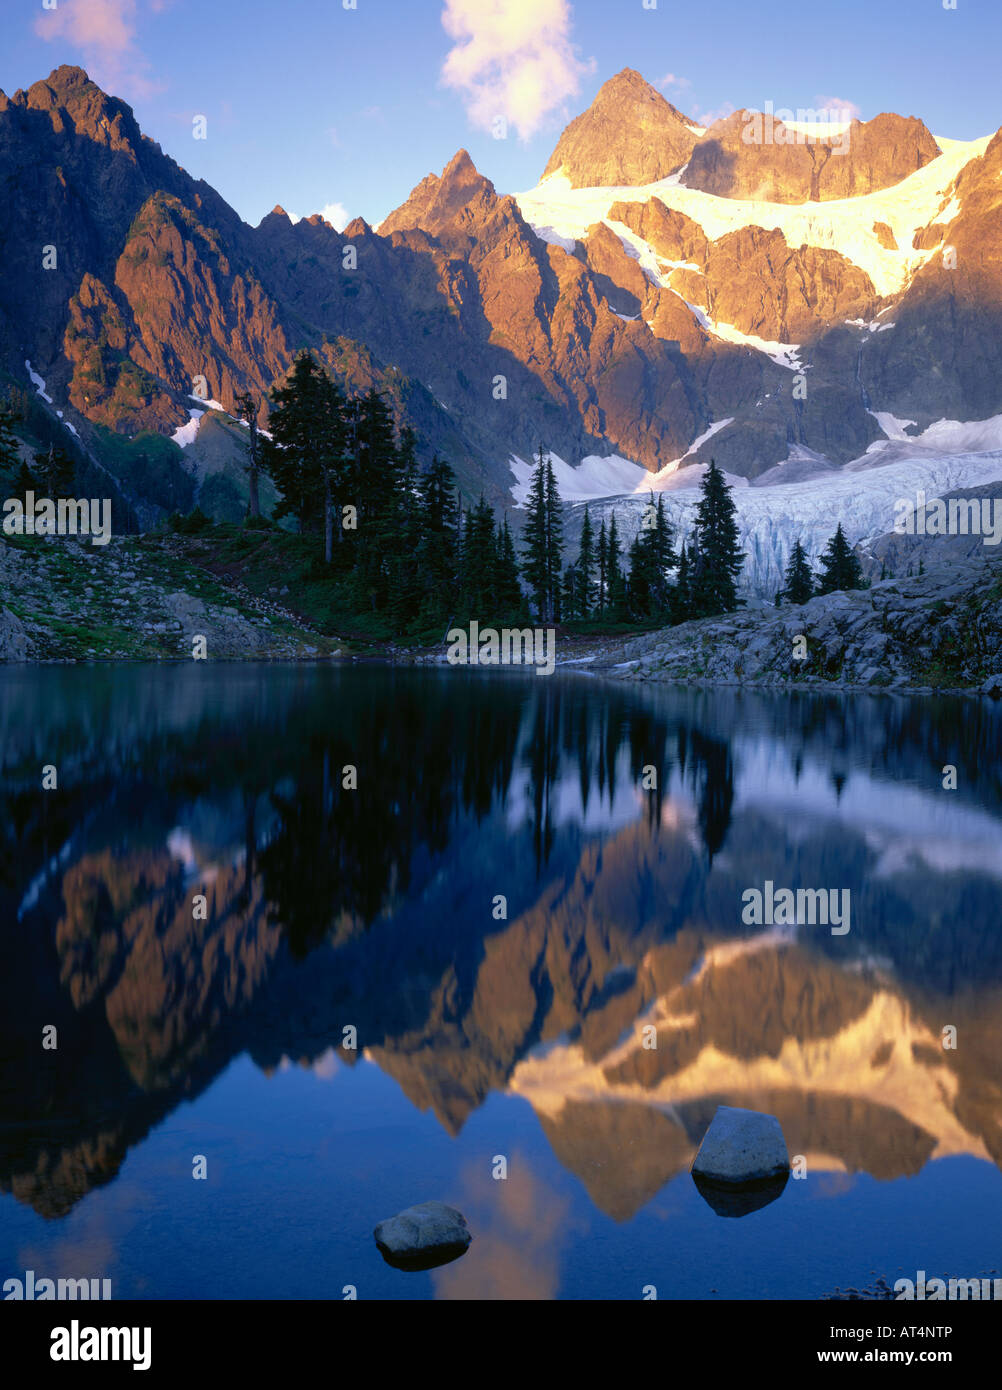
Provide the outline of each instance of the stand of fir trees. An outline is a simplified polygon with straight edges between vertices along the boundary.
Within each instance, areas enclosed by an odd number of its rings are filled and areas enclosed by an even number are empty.
[[[838,591],[856,590],[868,588],[859,559],[849,544],[840,522],[820,559],[821,571],[817,578],[812,574],[806,553],[800,540],[795,542],[785,573],[785,585],[776,596],[777,604],[784,600],[794,605],[802,605],[812,597]],[[881,578],[886,577],[886,567],[882,565]]]
[[[585,505],[577,560],[561,567],[560,503],[550,463],[540,449],[530,486],[524,541],[523,577],[529,590],[533,611],[539,620],[585,623],[592,626],[663,625],[728,612],[738,607],[736,581],[745,557],[739,548],[734,503],[722,472],[713,461],[703,478],[693,534],[677,553],[675,534],[665,510],[663,495],[648,498],[637,533],[624,554],[616,510],[601,520],[596,534],[589,507]]]
[[[464,511],[451,465],[437,457],[421,472],[414,433],[405,427],[397,436],[389,406],[375,389],[351,399],[312,353],[298,354],[286,379],[272,390],[268,435],[257,432],[257,404],[248,394],[239,398],[236,409],[250,428],[250,521],[260,527],[259,478],[267,472],[282,495],[275,518],[294,517],[300,535],[315,540],[312,577],[331,588],[331,610],[344,609],[387,634],[432,641],[449,626],[475,619],[485,625],[580,624],[590,629],[621,625],[656,626],[723,614],[738,608],[737,583],[743,562],[731,489],[713,460],[704,474],[692,531],[679,547],[661,495],[649,497],[636,534],[625,550],[615,509],[595,527],[589,506],[584,507],[577,558],[564,558],[563,511],[551,457],[540,446],[530,482],[519,556],[507,515],[498,521],[484,496]],[[860,564],[839,526],[822,558],[816,592],[863,587]],[[816,589],[806,555],[798,539],[778,598],[803,604]]]
[[[304,350],[296,358],[286,379],[272,390],[267,437],[255,430],[255,400],[241,396],[237,410],[253,431],[248,471],[251,490],[250,517],[256,517],[259,476],[267,472],[282,495],[274,519],[294,518],[299,534],[316,540],[313,577],[330,584],[332,608],[379,618],[378,629],[385,633],[424,639],[436,635],[455,620],[520,621],[527,617],[513,539],[506,517],[498,524],[484,499],[464,515],[451,465],[436,456],[422,473],[417,461],[415,434],[407,427],[397,436],[389,406],[376,390],[350,399],[315,357]]]

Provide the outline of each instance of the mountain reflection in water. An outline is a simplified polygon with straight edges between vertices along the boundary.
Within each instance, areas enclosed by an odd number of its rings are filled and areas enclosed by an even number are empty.
[[[48,1218],[68,1218],[182,1102],[194,1102],[242,1056],[269,1075],[293,1058],[316,1070],[373,1064],[454,1137],[494,1095],[527,1101],[554,1156],[612,1221],[629,1222],[688,1165],[718,1103],[746,1106],[778,1115],[792,1155],[806,1155],[809,1171],[890,1179],[919,1173],[930,1160],[964,1155],[1002,1166],[1001,707],[942,699],[778,697],[623,686],[586,679],[377,668],[142,668],[0,672],[4,807],[0,887],[0,1193]],[[851,890],[852,932],[742,926],[741,893],[769,879],[784,886]],[[57,765],[58,790],[41,791],[42,765]],[[46,1025],[58,1028],[58,1050],[40,1049]],[[958,790],[943,790],[943,766],[957,767]],[[193,895],[207,897],[206,920],[193,918]],[[957,1028],[958,1047],[942,1048],[945,1026]],[[358,1050],[342,1047],[347,1027],[357,1029]],[[656,1025],[657,1048],[644,1047],[647,1024]]]

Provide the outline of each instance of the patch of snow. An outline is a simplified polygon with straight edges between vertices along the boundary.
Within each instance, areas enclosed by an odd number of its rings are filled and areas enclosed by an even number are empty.
[[[1002,414],[979,421],[964,422],[944,419],[935,422],[917,434],[909,435],[905,432],[907,426],[915,427],[916,421],[899,419],[888,412],[871,412],[889,440],[899,441],[948,454],[970,453],[974,454],[1002,450]]]
[[[575,503],[584,502],[632,491],[642,481],[651,477],[645,468],[617,455],[584,457],[576,468],[552,452],[547,455],[552,464],[559,493],[564,501]],[[512,456],[509,463],[517,482],[510,489],[518,507],[526,505],[535,463],[526,461],[517,456]]]
[[[74,436],[79,437],[78,432],[72,423],[65,421],[65,426]]]
[[[182,448],[189,446],[196,440],[200,425],[200,421],[206,411],[191,409],[189,413],[189,422],[179,427],[171,436],[172,440]]]
[[[25,358],[25,367],[31,381],[35,386],[39,396],[50,404],[53,404],[52,399],[45,391],[46,384],[43,378],[32,369],[30,361]]]
[[[910,442],[945,452],[984,453],[1002,449],[1002,414],[980,421],[965,422],[942,419],[930,425]]]
[[[907,435],[905,431],[908,426],[916,426],[916,421],[899,419],[889,412],[871,410],[867,412],[874,417],[889,440],[913,440],[913,436]]]
[[[717,322],[710,325],[710,329],[716,336],[734,344],[747,346],[764,353],[777,365],[795,372],[803,370],[798,354],[801,348],[795,344],[785,344],[764,340],[754,335],[743,333],[733,326]]]
[[[206,410],[216,410],[226,414],[230,413],[225,410],[220,402],[214,399],[207,399],[193,394],[189,394],[188,398],[199,402],[202,407]]]
[[[618,455],[584,457],[576,468],[551,451],[547,455],[553,466],[554,475],[562,500],[575,504],[631,493],[646,494],[651,490],[660,491],[676,485],[666,480],[676,474],[684,460],[692,455],[719,431],[733,423],[733,416],[710,425],[708,429],[694,440],[685,453],[655,474],[635,463]],[[510,491],[518,507],[526,506],[535,463],[513,455],[508,462],[516,481]],[[687,471],[696,477],[689,486],[696,485],[704,465],[696,465]],[[737,487],[747,485],[747,479],[729,478]]]
[[[654,475],[648,475],[655,483],[677,472],[684,460],[694,454],[709,440],[718,432],[733,423],[734,417],[728,417],[721,421],[711,424],[707,430],[695,439],[682,456],[672,461]],[[644,490],[639,487],[636,491]]]

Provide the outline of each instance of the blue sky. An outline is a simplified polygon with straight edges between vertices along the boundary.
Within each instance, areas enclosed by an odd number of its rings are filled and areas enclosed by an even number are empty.
[[[130,101],[143,128],[189,171],[211,183],[253,224],[277,203],[300,215],[331,208],[378,223],[430,171],[438,172],[461,145],[502,192],[534,185],[565,123],[588,105],[601,83],[625,65],[636,68],[682,110],[704,121],[740,107],[816,108],[837,99],[868,119],[885,109],[922,117],[935,134],[966,139],[990,133],[1002,125],[1002,90],[997,67],[1002,46],[1002,0],[956,0],[956,10],[943,9],[944,0],[838,0],[838,4],[780,4],[773,0],[657,0],[654,9],[642,0],[354,0],[262,0],[58,0],[5,4],[0,86],[10,95],[63,63],[79,63],[103,86]],[[508,121],[507,138],[496,139],[487,125],[498,114]],[[206,139],[192,138],[195,115],[207,117]]]

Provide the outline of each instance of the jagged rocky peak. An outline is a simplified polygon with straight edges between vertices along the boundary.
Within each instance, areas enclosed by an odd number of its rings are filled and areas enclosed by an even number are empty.
[[[791,127],[770,113],[742,109],[713,124],[694,146],[683,180],[687,187],[724,197],[782,203],[835,200],[861,196],[893,186],[939,156],[941,152],[933,136],[921,120],[885,112],[864,123],[855,119],[838,132],[819,139],[807,130]]]
[[[385,236],[395,231],[419,228],[434,236],[447,226],[470,204],[476,201],[493,204],[497,198],[493,183],[478,172],[466,149],[460,149],[442,171],[441,177],[430,173],[414,188],[406,201],[379,225],[379,234]]]
[[[574,188],[599,186],[644,185],[669,176],[687,163],[700,129],[636,71],[626,67],[602,85],[590,107],[565,128],[544,172],[544,177],[561,171]]]
[[[18,91],[9,104],[31,111],[48,112],[54,129],[58,133],[64,129],[63,115],[68,116],[75,132],[117,150],[139,146],[143,139],[131,107],[119,98],[106,94],[80,66],[62,65],[52,71],[47,79],[36,82],[26,92]]]

